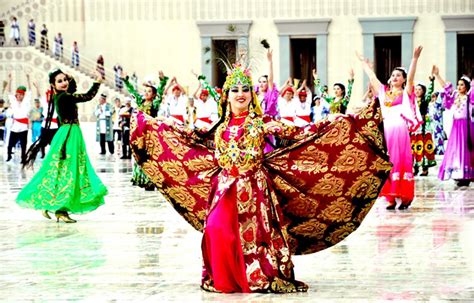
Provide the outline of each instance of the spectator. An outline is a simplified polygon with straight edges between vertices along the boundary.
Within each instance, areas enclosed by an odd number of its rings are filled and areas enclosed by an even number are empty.
[[[29,117],[31,122],[32,134],[31,139],[33,144],[37,139],[38,139],[41,133],[41,125],[44,118],[43,111],[43,107],[42,107],[39,99],[35,99],[33,108],[31,109]]]
[[[120,125],[122,129],[122,157],[119,159],[131,159],[131,152],[129,143],[130,139],[130,118],[132,114],[133,110],[132,106],[131,105],[131,99],[132,98],[128,97],[125,100],[125,106],[121,108],[119,113],[120,121],[121,119]]]
[[[40,50],[44,52],[48,51],[49,49],[49,42],[47,36],[48,30],[45,24],[42,24],[43,28],[40,33],[41,35]]]
[[[0,46],[4,46],[5,40],[5,25],[3,21],[4,20],[0,20]]]
[[[54,54],[55,58],[59,60],[62,59],[63,53],[63,38],[61,33],[59,32],[55,38],[54,41]]]
[[[30,19],[29,23],[28,24],[28,33],[29,45],[31,46],[35,46],[36,42],[36,35],[35,28],[36,26],[33,19]]]
[[[116,141],[116,150],[120,150],[121,149],[122,137],[122,129],[120,125],[120,118],[119,114],[122,107],[124,107],[121,103],[121,99],[117,96],[114,101],[113,128],[113,138],[114,144]]]
[[[6,113],[6,109],[4,106],[5,102],[4,99],[0,99],[0,140],[4,142],[5,142],[5,129]]]
[[[11,28],[11,30],[10,35],[11,39],[15,41],[16,45],[19,45],[20,41],[20,30],[18,22],[16,17],[12,17]]]
[[[72,51],[72,65],[74,68],[78,68],[79,66],[80,61],[78,45],[77,46],[77,41],[75,41],[73,42]]]
[[[120,76],[121,76],[123,70],[119,63],[118,63],[113,67],[115,74],[115,83],[116,89],[120,91],[121,93],[123,86],[123,82]]]
[[[100,144],[101,151],[100,155],[106,155],[105,142],[107,142],[110,154],[114,154],[114,147],[112,127],[112,121],[113,107],[107,103],[107,96],[104,92],[100,96],[99,103],[96,107],[95,114],[97,118],[96,131],[96,139]]]
[[[99,55],[98,59],[97,60],[96,70],[101,74],[104,81],[105,81],[105,74],[104,63],[104,59],[102,55]]]

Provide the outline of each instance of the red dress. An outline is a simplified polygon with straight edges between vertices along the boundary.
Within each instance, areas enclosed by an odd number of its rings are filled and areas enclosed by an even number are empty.
[[[204,264],[203,268],[202,287],[207,290],[226,292],[244,292],[261,291],[284,292],[305,291],[308,287],[303,283],[295,280],[291,255],[313,253],[338,243],[357,228],[374,203],[391,167],[386,154],[379,106],[377,102],[357,116],[344,117],[332,123],[325,121],[302,128],[287,126],[268,117],[231,117],[219,126],[213,136],[209,138],[187,129],[167,125],[140,112],[132,121],[131,146],[137,161],[160,191],[180,214],[196,229],[203,231],[202,250]],[[264,154],[265,138],[269,134],[296,142],[290,146]]]

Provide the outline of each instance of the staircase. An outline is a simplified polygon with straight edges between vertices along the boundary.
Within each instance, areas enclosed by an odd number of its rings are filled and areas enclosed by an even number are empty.
[[[73,68],[71,65],[70,50],[64,49],[63,58],[59,60],[54,58],[51,51],[43,52],[36,48],[31,46],[21,46],[17,47],[0,47],[0,81],[6,80],[10,72],[13,76],[12,83],[12,91],[19,85],[26,85],[26,74],[29,74],[32,81],[36,81],[39,85],[41,92],[45,92],[48,88],[48,73],[53,69],[58,68],[74,77],[77,83],[78,92],[82,92],[87,91],[94,81],[95,63],[86,58],[80,58],[80,68]],[[114,88],[114,71],[106,69],[106,79],[100,89],[100,93],[105,92],[108,96],[108,102],[112,104],[113,100],[117,95],[122,101],[128,95],[118,91]],[[97,102],[92,101],[79,105],[79,116],[81,121],[95,121],[95,117],[93,113]]]

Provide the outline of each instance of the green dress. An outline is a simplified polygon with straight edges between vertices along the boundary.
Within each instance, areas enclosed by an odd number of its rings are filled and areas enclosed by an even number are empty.
[[[327,92],[324,91],[320,83],[319,77],[314,83],[317,91],[321,97],[325,99],[325,101],[329,104],[330,108],[330,113],[334,114],[339,113],[345,114],[351,96],[354,79],[349,79],[348,82],[347,91],[346,95],[339,99],[334,96],[330,96]]]
[[[100,84],[95,82],[88,92],[84,94],[71,94],[63,92],[53,96],[57,113],[61,125],[52,141],[50,150],[43,161],[39,171],[35,174],[29,183],[21,190],[16,199],[17,204],[22,207],[52,211],[65,211],[77,214],[93,211],[104,203],[104,197],[107,193],[107,189],[96,174],[90,163],[86,150],[85,144],[78,120],[77,103],[89,101],[97,94]]]
[[[169,77],[165,77],[160,80],[160,84],[157,90],[157,96],[152,103],[148,102],[144,102],[144,100],[141,95],[137,92],[135,88],[129,81],[127,76],[127,78],[122,79],[125,86],[131,95],[133,95],[136,101],[139,110],[153,117],[157,116],[162,99],[163,91]],[[133,169],[132,177],[131,181],[133,185],[136,185],[143,188],[154,188],[154,185],[148,177],[143,171],[140,166],[135,163]]]

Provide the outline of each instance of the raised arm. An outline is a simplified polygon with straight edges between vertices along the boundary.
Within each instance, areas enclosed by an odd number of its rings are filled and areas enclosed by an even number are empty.
[[[165,95],[169,94],[168,93],[168,91],[172,85],[176,83],[176,77],[173,77],[166,88],[165,87],[164,94]]]
[[[130,95],[133,95],[138,106],[141,106],[143,100],[139,93],[137,91],[132,83],[130,83],[128,75],[123,71],[122,70],[120,77],[124,84],[126,88]]]
[[[349,102],[351,97],[354,80],[354,70],[351,68],[349,71],[348,85],[346,94],[345,99],[345,105],[346,107]]]
[[[273,50],[269,49],[268,48],[267,54],[267,58],[269,65],[268,83],[268,89],[271,91],[273,89],[274,83],[273,66],[272,54]]]
[[[432,69],[432,73],[434,76],[438,81],[438,82],[441,86],[443,89],[446,85],[446,81],[440,76],[439,72],[439,68],[435,65],[433,65]]]
[[[100,85],[103,80],[103,79],[102,75],[98,72],[96,70],[96,80],[87,92],[83,94],[72,94],[72,100],[76,103],[80,103],[89,101],[93,99],[98,92]]]
[[[374,71],[373,72],[372,64],[369,60],[365,58],[360,54],[356,52],[356,56],[358,57],[362,64],[364,71],[368,77],[371,84],[375,96],[378,95],[378,91],[382,84],[380,80],[377,77]]]
[[[407,78],[406,90],[409,95],[412,93],[414,84],[414,79],[416,71],[417,63],[420,56],[423,48],[422,46],[417,46],[414,50],[408,73]]]

